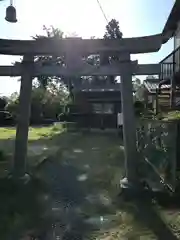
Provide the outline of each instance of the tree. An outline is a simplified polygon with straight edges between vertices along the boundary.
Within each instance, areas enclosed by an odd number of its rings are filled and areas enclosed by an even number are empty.
[[[134,78],[133,81],[134,99],[134,101],[138,101],[143,102],[144,100],[144,90],[145,92],[144,86],[141,81],[140,79],[136,78]]]
[[[64,33],[59,29],[52,26],[48,28],[45,26],[43,26],[43,30],[45,31],[45,35],[37,35],[32,38],[35,40],[44,39],[46,38],[61,39],[64,37]],[[62,56],[39,56],[34,58],[36,63],[40,63],[43,66],[48,66],[53,64],[54,65],[58,65],[62,66],[64,62],[64,57]],[[60,81],[62,80],[62,78],[55,76],[51,77],[47,76],[38,76],[36,80],[36,84],[40,87],[46,90],[48,83],[51,83],[52,79],[56,79],[55,78]]]
[[[31,104],[31,117],[30,122],[33,123],[40,123],[42,122],[44,118],[56,119],[56,117],[62,110],[62,106],[63,106],[67,104],[69,100],[68,98],[69,94],[66,88],[65,90],[63,85],[62,87],[61,84],[57,84],[52,81],[53,82],[49,83],[46,90],[40,87],[33,87],[32,91]],[[9,99],[6,109],[8,111],[15,117],[17,117],[18,112],[19,96],[18,94],[13,94]]]
[[[33,109],[38,108],[37,100],[38,101],[42,100],[40,98],[42,91],[47,91],[46,97],[44,92],[44,96],[46,99],[50,94],[51,90],[54,89],[58,90],[60,94],[57,94],[59,101],[61,96],[62,99],[66,99],[67,103],[67,90],[69,93],[70,99],[74,100],[73,91],[75,87],[76,89],[76,85],[82,84],[82,82],[88,81],[94,84],[103,85],[107,83],[108,80],[111,84],[116,82],[114,76],[109,77],[105,76],[96,77],[82,77],[77,79],[75,76],[70,78],[69,77],[47,76],[39,76],[33,80],[33,94],[35,94],[35,100],[32,96],[32,105],[34,100],[36,103]],[[43,66],[48,66],[55,65],[62,66],[65,64],[65,60],[64,56],[35,56],[35,62],[40,64]],[[65,37],[63,32],[58,28],[51,26],[49,28],[43,25],[43,29],[45,33],[44,35],[36,35],[32,38],[36,41],[40,39],[52,38],[53,39],[61,39]],[[115,39],[113,38],[122,38],[122,34],[119,28],[119,23],[113,18],[106,27],[106,31],[103,38]],[[91,65],[99,65],[100,59],[98,55],[93,55],[86,59],[87,63]],[[104,55],[101,59],[101,64],[110,64],[110,60],[118,57],[113,56],[109,57]],[[14,110],[14,104],[11,100],[11,104],[9,104]],[[39,98],[36,97],[38,91],[40,95]],[[37,88],[41,88],[36,91],[34,90]],[[17,104],[18,98],[15,99]],[[74,37],[78,35],[73,34]],[[17,62],[14,64],[18,64]],[[51,102],[53,101],[48,101]]]
[[[56,28],[52,26],[49,27],[43,26],[43,29],[45,33],[44,35],[39,35],[37,34],[31,38],[36,41],[43,39],[49,38],[58,40],[63,38],[64,37],[64,33],[58,28]],[[62,66],[64,63],[64,56],[35,56],[35,63],[38,63],[43,66],[48,66],[55,65]],[[63,82],[63,78],[62,77],[52,76],[45,76],[41,75],[41,76],[36,77],[33,82],[33,86],[42,88],[45,90],[50,82],[55,79],[56,79]],[[21,63],[22,62],[15,62],[14,65],[17,65]]]
[[[56,76],[52,77],[41,76],[37,78],[36,82],[36,86],[39,86],[45,89],[47,88],[48,83],[50,83],[52,78],[53,79],[57,79],[59,81],[64,82],[67,86],[70,92],[70,95],[73,96],[73,88],[75,88],[78,81],[80,82],[80,85],[86,78],[86,82],[87,80],[93,84],[102,83],[109,81],[110,83],[114,83],[116,82],[114,76],[108,77],[101,77],[101,80],[99,77],[95,77],[85,78],[83,77],[78,79],[74,77],[70,79],[66,77],[61,77],[61,78]],[[106,27],[106,31],[103,38],[107,39],[122,38],[122,34],[120,30],[118,21],[114,19],[112,19],[108,24]],[[36,35],[36,36],[32,38],[36,40],[40,39],[47,38],[61,39],[65,37],[63,32],[59,29],[52,26],[48,28],[45,25],[43,28],[45,32],[45,35]],[[65,62],[64,56],[38,56],[40,57],[36,57],[35,61],[40,63],[45,66],[53,64],[61,65],[62,66]],[[95,55],[88,57],[87,62],[91,65],[99,65],[100,60],[99,56]],[[102,60],[101,64],[109,64],[109,60],[110,60],[109,56],[103,56],[101,60]],[[117,59],[117,56],[111,56],[111,59]],[[75,34],[73,34],[73,36],[78,36]]]
[[[106,29],[106,31],[104,35],[104,39],[122,39],[123,34],[122,33],[120,30],[119,23],[117,20],[113,19],[107,24]],[[104,58],[103,56],[102,59],[103,64],[107,64],[111,62],[112,61],[120,61],[119,56],[115,55],[111,55],[110,57],[104,54]],[[108,78],[110,83],[114,83],[116,82],[115,78],[116,80],[115,76],[111,76]]]
[[[117,20],[113,19],[107,24],[106,29],[106,31],[104,35],[104,38],[107,39],[121,39],[123,36],[122,32],[120,31],[119,22]]]
[[[69,84],[69,80],[65,77],[53,76],[45,76],[41,75],[43,76],[39,76],[33,80],[33,85],[31,105],[31,118],[32,122],[36,122],[36,121],[40,122],[42,118],[54,118],[60,113],[61,105],[67,104],[69,98],[69,94],[67,86],[63,83]],[[48,66],[55,65],[62,66],[64,63],[64,56],[35,56],[35,63],[38,63],[43,66]],[[58,40],[64,38],[64,33],[59,29],[52,26],[49,27],[43,26],[43,29],[45,33],[44,35],[37,35],[32,38],[36,41],[40,39],[52,38]],[[19,100],[19,96],[15,96],[15,97],[12,101],[12,96],[7,107],[11,112],[17,114],[17,105]],[[17,61],[15,64],[19,64]]]
[[[16,92],[12,94],[8,99],[7,104],[5,108],[5,110],[9,111],[12,115],[14,117],[18,116],[17,115],[19,100],[19,94]]]
[[[67,100],[66,96],[67,94],[67,89],[69,92],[69,100],[75,99],[74,98],[73,89],[77,81],[81,81],[81,78],[77,79],[76,77],[71,77],[71,78],[63,76],[59,77],[60,76],[50,76],[52,77],[44,76],[39,76],[34,83],[34,86],[42,88],[45,90],[47,89],[49,85],[55,87],[55,84],[57,89],[62,90],[61,93],[61,97],[63,92],[64,92],[64,96]],[[35,62],[42,64],[43,66],[47,66],[54,65],[63,66],[65,63],[65,57],[63,56],[39,56],[35,58]],[[66,37],[62,31],[58,28],[51,26],[48,28],[45,26],[43,26],[43,30],[45,31],[45,35],[36,35],[36,36],[32,38],[35,40],[47,38],[51,38],[56,39],[58,40],[63,38]],[[72,32],[71,37],[77,37],[77,33],[73,33]]]
[[[133,87],[134,91],[137,91],[142,84],[140,79],[135,77],[133,77]]]
[[[105,39],[121,39],[122,37],[122,33],[120,30],[119,23],[117,20],[113,19],[107,24],[105,33],[103,37]],[[99,55],[92,55],[88,57],[87,62],[89,64],[95,66],[95,65],[98,66],[99,64],[103,65],[107,65],[111,63],[113,61],[111,60],[118,61],[119,61],[119,57],[114,55],[110,56],[104,53],[102,54],[101,52],[101,57],[100,59]],[[115,76],[92,76],[94,77],[82,78],[87,80],[88,81],[92,84],[99,85],[103,85],[107,83],[114,84],[117,82]],[[93,40],[96,37],[92,37]]]

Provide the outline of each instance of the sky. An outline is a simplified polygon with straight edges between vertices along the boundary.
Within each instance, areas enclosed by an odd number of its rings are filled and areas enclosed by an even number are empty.
[[[105,27],[107,23],[97,3],[97,0],[32,0],[14,0],[14,5],[17,10],[17,14],[18,22],[14,24],[6,22],[4,18],[6,8],[9,4],[9,0],[0,1],[0,38],[13,39],[31,39],[32,36],[43,33],[43,25],[49,26],[52,25],[61,29],[66,35],[74,33],[84,38],[88,38],[94,36],[101,39],[105,31]],[[175,0],[100,0],[102,7],[109,21],[113,18],[119,21],[120,28],[123,34],[123,37],[133,37],[157,34],[161,32],[169,15]],[[161,60],[173,50],[173,41],[171,40],[163,46],[160,51],[156,53],[136,55],[131,57],[133,60],[137,59],[139,63],[156,63]],[[19,91],[19,83],[15,78],[5,77],[0,77],[0,95],[9,95],[15,91]],[[12,63],[20,57],[16,57],[0,55],[0,64],[5,65],[14,64]]]

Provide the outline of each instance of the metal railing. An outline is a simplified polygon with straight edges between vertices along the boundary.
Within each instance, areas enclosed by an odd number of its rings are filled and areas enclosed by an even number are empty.
[[[170,79],[173,77],[176,72],[180,71],[180,47],[179,47],[172,52],[165,58],[160,62],[161,68],[160,78],[161,80]]]

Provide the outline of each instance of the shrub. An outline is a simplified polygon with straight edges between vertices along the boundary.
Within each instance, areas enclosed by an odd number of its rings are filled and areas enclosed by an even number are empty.
[[[2,150],[0,150],[0,162],[3,161],[7,160],[7,156],[5,152]]]

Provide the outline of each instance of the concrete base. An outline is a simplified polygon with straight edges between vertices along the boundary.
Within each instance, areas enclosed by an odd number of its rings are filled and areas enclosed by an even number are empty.
[[[120,181],[121,193],[119,194],[124,196],[122,197],[124,197],[128,200],[129,198],[129,200],[137,197],[140,197],[142,193],[143,189],[143,188],[139,182],[138,184],[138,182],[134,184],[135,183],[130,182],[127,177],[126,177],[121,180]]]
[[[137,183],[130,182],[128,178],[126,177],[121,180],[120,181],[120,185],[122,189],[126,189],[137,190],[142,189],[142,184],[141,186],[140,182],[135,182]]]
[[[23,184],[27,184],[31,179],[30,175],[26,173],[25,174],[25,175],[21,177],[14,176],[13,174],[9,174],[8,177],[8,179],[11,179]]]
[[[148,186],[148,187],[142,183],[140,182],[135,183],[135,184],[129,181],[128,178],[122,178],[124,179],[120,180],[121,193],[118,195],[121,196],[125,201],[135,200],[143,197],[145,199],[149,201],[156,199],[161,199],[163,200],[168,198],[164,196],[171,196],[168,191],[164,191],[161,189],[155,189]]]
[[[122,189],[128,189],[133,187],[133,184],[130,182],[129,181],[127,177],[126,177],[121,180],[120,181],[120,185]]]

